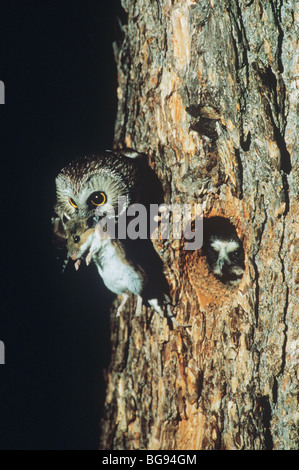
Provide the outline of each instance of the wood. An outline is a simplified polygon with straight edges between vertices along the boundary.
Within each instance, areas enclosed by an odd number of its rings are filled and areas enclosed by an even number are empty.
[[[154,241],[155,248],[163,260],[178,323],[191,323],[191,329],[170,329],[167,320],[144,308],[141,318],[134,315],[136,300],[130,299],[124,316],[115,319],[117,301],[111,319],[112,360],[107,376],[107,392],[100,448],[105,449],[247,449],[298,449],[298,278],[298,135],[296,108],[298,101],[298,86],[295,81],[296,51],[295,1],[195,0],[123,0],[122,4],[128,15],[122,46],[115,48],[118,71],[118,111],[115,133],[115,145],[132,147],[148,155],[149,163],[161,181],[167,203],[201,203],[204,208],[204,217],[220,216],[231,220],[243,242],[246,256],[246,270],[240,285],[235,288],[226,287],[210,273],[201,250],[185,251],[181,240]]]

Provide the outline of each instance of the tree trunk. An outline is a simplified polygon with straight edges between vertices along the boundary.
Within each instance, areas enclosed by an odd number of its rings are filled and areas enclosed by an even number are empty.
[[[295,80],[296,0],[159,0],[121,0],[128,17],[122,45],[116,52],[119,84],[115,144],[134,148],[146,154],[163,187],[166,204],[203,204],[205,218],[219,216],[228,219],[236,228],[245,250],[245,272],[240,284],[235,289],[222,283],[209,270],[202,250],[186,251],[179,240],[155,240],[154,246],[164,263],[177,322],[192,324],[191,328],[170,329],[168,322],[144,307],[143,316],[134,316],[135,302],[133,298],[120,320],[112,311],[112,360],[107,376],[107,391],[101,441],[101,449],[247,449],[295,449],[298,445],[297,427],[298,357],[298,241],[296,233],[296,218],[298,214],[298,152],[296,136],[296,105],[299,96]]]

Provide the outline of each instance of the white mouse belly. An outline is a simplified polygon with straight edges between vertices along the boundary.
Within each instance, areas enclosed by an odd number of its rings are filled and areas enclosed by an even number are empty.
[[[142,291],[143,281],[139,273],[135,271],[133,267],[123,261],[118,257],[114,247],[110,245],[106,247],[104,252],[97,257],[94,257],[94,261],[97,267],[99,273],[102,278],[104,283],[108,289],[114,293],[119,294],[131,292],[137,295]]]

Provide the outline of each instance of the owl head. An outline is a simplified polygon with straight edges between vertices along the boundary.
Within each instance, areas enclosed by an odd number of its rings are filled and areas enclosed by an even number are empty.
[[[209,268],[216,277],[224,283],[231,286],[235,286],[240,282],[245,270],[245,266],[244,261],[245,257],[243,245],[236,232],[236,230],[229,220],[221,217],[212,217],[204,221],[204,242],[203,247]]]
[[[56,192],[57,200],[55,209],[58,215],[61,219],[69,220],[74,217],[87,218],[95,216],[114,216],[119,210],[119,197],[123,202],[122,207],[122,211],[137,200],[139,191],[138,184],[139,180],[138,175],[138,166],[134,159],[120,153],[111,151],[104,151],[97,155],[87,156],[78,159],[72,162],[62,169],[56,179]]]

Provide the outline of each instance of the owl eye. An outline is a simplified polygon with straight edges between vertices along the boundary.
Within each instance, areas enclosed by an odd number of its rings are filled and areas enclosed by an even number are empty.
[[[77,209],[78,207],[72,198],[69,198],[69,202],[73,207]]]
[[[105,193],[103,192],[96,192],[92,194],[90,198],[90,202],[95,206],[100,206],[106,203],[107,199],[107,197]]]
[[[238,249],[231,253],[229,256],[231,260],[235,261],[241,258],[242,254],[242,250],[243,249],[239,248]]]
[[[209,247],[209,254],[210,258],[212,261],[216,261],[219,255],[219,252],[214,249],[215,248]]]

